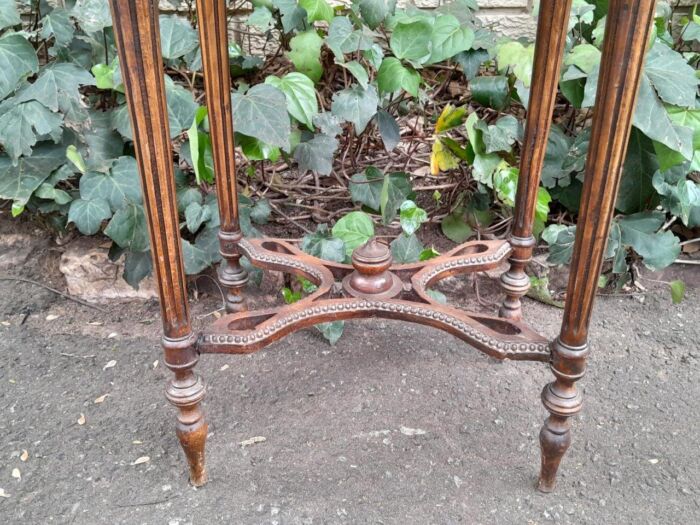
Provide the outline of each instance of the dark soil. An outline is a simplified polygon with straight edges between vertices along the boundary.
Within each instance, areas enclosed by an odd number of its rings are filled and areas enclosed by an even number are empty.
[[[163,398],[163,387],[169,375],[159,358],[159,309],[155,302],[109,305],[104,312],[85,307],[30,284],[0,279],[0,489],[0,523],[151,524],[452,523],[517,524],[554,522],[580,524],[700,523],[700,375],[698,271],[673,267],[674,275],[651,276],[660,281],[680,277],[691,285],[686,301],[673,307],[665,286],[654,282],[646,295],[600,297],[592,326],[592,356],[588,374],[581,384],[587,404],[574,423],[574,442],[563,463],[557,492],[545,496],[534,489],[539,460],[537,435],[545,413],[539,401],[540,389],[553,376],[543,364],[498,362],[479,353],[447,334],[420,326],[378,320],[347,323],[346,334],[331,348],[315,330],[302,331],[252,356],[204,356],[198,368],[210,387],[205,407],[211,427],[207,448],[210,484],[197,490],[188,486],[184,459],[174,434],[174,411]],[[30,261],[10,273],[61,287],[54,265],[59,253],[52,241],[39,238]],[[547,336],[555,336],[562,311],[527,300],[526,320]],[[216,295],[201,294],[191,307],[196,326],[200,328],[220,305]],[[279,280],[249,290],[254,302],[267,301],[279,291]],[[452,286],[453,298],[473,296],[470,286]],[[239,444],[258,435],[266,440],[246,447]],[[481,294],[487,297],[493,286],[482,278]],[[133,465],[145,455],[149,461]],[[11,476],[18,468],[22,479]]]

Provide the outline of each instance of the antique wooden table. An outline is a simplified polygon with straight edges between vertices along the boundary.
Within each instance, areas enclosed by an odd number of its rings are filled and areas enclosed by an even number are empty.
[[[512,232],[507,241],[470,241],[436,258],[416,264],[392,264],[390,250],[374,239],[354,251],[351,265],[332,263],[307,255],[294,244],[277,239],[246,239],[239,228],[234,159],[234,136],[231,106],[226,13],[224,0],[197,0],[197,4],[208,113],[213,148],[220,219],[220,248],[223,259],[218,276],[226,295],[226,315],[198,335],[191,328],[182,255],[159,35],[157,2],[150,0],[111,0],[114,28],[130,115],[150,234],[151,248],[162,310],[164,361],[174,374],[166,389],[167,399],[178,408],[177,434],[190,466],[190,482],[198,487],[206,482],[204,455],[207,426],[201,405],[205,392],[203,381],[193,371],[201,353],[243,353],[256,351],[292,332],[321,322],[364,317],[383,317],[420,323],[447,331],[477,349],[499,359],[527,360],[548,363],[555,380],[544,387],[541,398],[549,414],[540,433],[542,459],[538,488],[546,493],[553,489],[559,464],[570,444],[570,419],[581,410],[582,398],[575,383],[584,376],[588,354],[588,329],[628,140],[634,106],[655,9],[654,0],[610,0],[603,53],[565,310],[559,337],[551,342],[522,323],[520,298],[528,291],[529,279],[525,271],[535,245],[533,222],[538,188],[558,85],[572,0],[541,0],[533,75]],[[506,298],[497,317],[474,313],[437,303],[425,292],[429,286],[445,277],[495,268],[507,258],[511,268],[501,276]],[[239,261],[244,254],[256,266],[302,276],[318,286],[317,291],[295,304],[258,311],[247,311],[242,292],[248,278]]]

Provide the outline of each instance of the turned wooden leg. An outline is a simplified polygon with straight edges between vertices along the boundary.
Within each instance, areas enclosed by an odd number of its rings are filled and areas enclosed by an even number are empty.
[[[517,193],[510,242],[513,250],[510,259],[510,269],[500,277],[506,296],[498,314],[502,317],[518,321],[522,318],[521,299],[529,290],[530,280],[525,270],[532,256],[532,251],[536,243],[533,233],[533,225],[541,174],[559,82],[562,56],[565,44],[572,0],[543,0],[540,2],[531,93],[528,108],[526,128],[522,149]]]
[[[191,481],[196,487],[205,483],[204,446],[207,430],[200,404],[204,396],[204,384],[192,372],[198,358],[189,317],[186,284],[181,246],[175,184],[166,104],[156,2],[141,0],[112,0],[111,4],[116,41],[134,138],[134,145],[143,193],[156,281],[158,285],[164,334],[163,343],[165,364],[175,373],[166,390],[166,398],[178,408],[177,434],[190,464]]]
[[[239,222],[235,165],[234,134],[231,105],[228,46],[226,2],[218,0],[196,0],[199,19],[199,29],[210,132],[216,176],[216,185],[221,225],[219,234],[220,250],[223,260],[218,272],[219,280],[226,291],[226,312],[238,312],[246,310],[242,292],[248,280],[247,273],[240,264],[240,255],[236,246],[242,237]]]
[[[585,175],[563,320],[559,338],[552,345],[551,368],[556,380],[546,386],[542,395],[543,404],[550,414],[541,432],[542,466],[539,481],[539,489],[547,493],[553,489],[558,466],[570,442],[570,418],[580,412],[582,400],[575,383],[584,376],[588,351],[588,329],[619,185],[622,164],[625,157],[645,53],[655,12],[654,0],[610,0],[607,18],[604,46]]]

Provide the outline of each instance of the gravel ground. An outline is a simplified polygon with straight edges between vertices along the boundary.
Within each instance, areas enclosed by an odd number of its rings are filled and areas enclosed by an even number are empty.
[[[107,306],[105,312],[87,308],[27,283],[0,280],[0,473],[0,523],[149,524],[444,523],[491,524],[558,523],[591,524],[700,523],[699,407],[700,305],[697,288],[691,289],[685,302],[674,307],[661,286],[640,298],[618,296],[599,299],[592,327],[592,355],[587,376],[580,383],[585,395],[584,411],[574,422],[573,444],[563,463],[556,492],[546,496],[534,490],[539,461],[538,432],[546,413],[538,400],[541,387],[553,377],[544,364],[494,361],[443,332],[407,323],[377,320],[350,322],[337,346],[330,347],[315,330],[302,331],[252,356],[204,356],[198,368],[209,385],[205,408],[210,425],[207,454],[210,483],[198,490],[187,484],[185,463],[174,433],[174,411],[164,399],[163,388],[169,373],[160,360],[158,305],[150,301]],[[556,334],[561,311],[527,300],[527,320],[548,337]],[[15,272],[38,279],[37,268],[50,268],[53,254],[45,246],[34,267]],[[217,307],[215,296],[200,297],[191,307],[196,320]],[[251,294],[275,293],[273,283]],[[265,438],[245,447],[240,443],[255,437]],[[697,282],[698,273],[686,273],[684,279]]]

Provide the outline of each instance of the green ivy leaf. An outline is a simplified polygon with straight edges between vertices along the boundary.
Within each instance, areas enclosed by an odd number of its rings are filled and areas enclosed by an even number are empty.
[[[140,204],[142,199],[140,184],[136,161],[133,157],[123,156],[116,161],[108,173],[88,172],[80,178],[80,195],[82,199],[90,200],[100,198],[108,201],[112,211],[116,211],[128,203]]]
[[[416,205],[415,201],[407,200],[400,205],[400,223],[403,231],[406,236],[411,236],[419,229],[422,224],[428,221],[428,216],[426,211]]]
[[[259,84],[254,86],[245,94],[234,92],[232,96],[232,110],[236,118],[237,131],[244,134],[258,139],[270,145],[279,146],[287,151],[291,148],[289,140],[291,131],[289,118],[287,111],[285,95],[278,89],[268,84]]]
[[[298,71],[304,74],[314,82],[318,82],[320,80],[323,70],[320,60],[321,48],[324,40],[313,30],[299,33],[290,40],[290,50],[288,57]]]
[[[144,251],[149,249],[149,241],[145,215],[143,207],[137,204],[129,203],[115,213],[103,232],[118,244],[122,248],[138,252]]]
[[[3,107],[0,105],[0,143],[15,163],[21,155],[31,156],[33,146],[44,136],[48,136],[57,143],[62,139],[62,116],[53,112],[35,100],[14,105],[2,115]]]
[[[19,34],[10,34],[0,37],[0,70],[2,73],[0,76],[0,101],[17,88],[19,81],[29,75],[37,72],[39,68],[38,60],[33,47],[24,37]]]
[[[408,199],[413,199],[415,195],[412,190],[409,175],[403,172],[394,172],[385,175],[380,196],[380,205],[382,217],[382,223],[387,226],[393,221],[397,214],[397,210],[404,201]]]
[[[187,19],[176,15],[161,15],[159,18],[162,56],[167,59],[175,59],[183,56],[193,51],[199,45],[197,33],[192,27]]]
[[[686,290],[686,286],[684,282],[680,280],[675,280],[669,283],[672,299],[673,304],[678,304],[682,302],[685,297]]]
[[[321,323],[315,326],[315,327],[329,343],[330,345],[334,345],[339,340],[343,333],[344,329],[344,321],[334,321],[326,323]]]
[[[519,174],[519,169],[512,166],[496,171],[494,178],[494,188],[498,197],[506,206],[511,208],[514,207]]]
[[[346,249],[343,239],[333,237],[326,224],[318,224],[315,233],[306,234],[303,238],[300,246],[303,251],[318,258],[325,260],[342,263],[345,259],[346,255]]]
[[[138,252],[127,251],[125,257],[123,276],[126,282],[135,289],[138,289],[140,282],[152,272],[152,259],[150,251]]]
[[[659,168],[659,166],[652,141],[634,127],[631,132],[616,204],[616,208],[622,212],[628,214],[654,208],[659,203],[659,198],[652,184],[652,177]]]
[[[370,29],[375,29],[384,21],[387,16],[395,14],[396,0],[359,0],[359,8],[362,19]]]
[[[441,223],[441,229],[444,235],[457,244],[461,244],[465,242],[473,235],[474,231],[464,220],[464,213],[462,209],[459,209],[444,218]]]
[[[431,54],[431,48],[432,26],[426,19],[420,19],[410,22],[399,22],[394,29],[390,39],[390,47],[394,54],[399,59],[403,59],[423,63],[427,61]]]
[[[383,109],[379,109],[376,116],[377,124],[385,149],[388,152],[393,151],[400,141],[400,128],[395,118],[389,113]]]
[[[345,243],[345,248],[346,260],[349,260],[354,249],[367,242],[370,238],[374,236],[374,226],[371,219],[366,213],[359,211],[354,211],[346,215],[336,222],[332,229],[332,233],[333,237],[340,239]]]
[[[99,198],[87,200],[81,199],[74,200],[71,204],[68,215],[68,223],[73,222],[81,233],[85,235],[93,235],[98,232],[103,221],[113,216],[108,203],[105,199]]]
[[[493,175],[503,160],[496,153],[486,153],[486,147],[484,143],[482,131],[476,128],[479,119],[475,111],[467,119],[465,123],[470,145],[474,155],[472,166],[472,173],[475,179],[489,187],[493,187]]]
[[[76,18],[81,28],[87,33],[96,33],[107,27],[113,26],[109,7],[109,3],[102,0],[77,0],[71,12],[72,16]]]
[[[325,0],[299,0],[299,6],[305,9],[307,13],[309,23],[312,23],[316,21],[325,21],[330,23],[333,19],[334,16],[333,9]]]
[[[279,148],[262,142],[257,139],[239,133],[235,133],[235,142],[237,146],[241,147],[243,153],[248,160],[253,161],[270,160],[275,163],[279,158],[281,153]]]
[[[270,29],[272,20],[272,12],[267,7],[263,6],[257,6],[245,22],[249,26],[255,27],[263,31],[266,31]]]
[[[211,218],[211,212],[209,206],[203,206],[196,202],[191,202],[185,210],[185,217],[187,229],[192,233],[197,232],[203,224]]]
[[[191,125],[198,107],[192,92],[179,85],[174,83],[171,78],[166,76],[165,79],[165,87],[167,103],[169,125],[169,129],[171,138],[175,138],[183,131],[188,129]]]
[[[290,33],[295,30],[299,30],[306,26],[306,11],[299,6],[297,0],[272,0],[272,6],[279,10],[281,18],[283,29],[285,33]]]
[[[0,199],[7,199],[13,201],[20,206],[24,206],[28,201],[35,190],[49,177],[51,173],[65,162],[65,151],[63,146],[42,144],[34,149],[31,157],[20,157],[15,164],[8,156],[0,155]]]
[[[0,0],[0,30],[9,27],[17,25],[21,23],[21,19],[19,13],[16,0]]]
[[[340,66],[348,70],[358,82],[358,83],[363,89],[367,88],[369,82],[369,78],[367,72],[363,66],[359,62],[355,61],[344,63],[339,63]]]
[[[534,60],[534,45],[525,46],[519,42],[515,41],[510,41],[498,47],[497,56],[497,60],[499,71],[504,72],[510,68],[518,79],[522,81],[523,85],[529,89],[531,80]]]
[[[397,263],[412,263],[418,261],[421,254],[424,248],[417,236],[413,234],[409,235],[402,234],[391,242],[390,245],[393,258]]]
[[[421,79],[419,73],[412,68],[403,66],[400,61],[394,57],[386,57],[383,60],[377,74],[377,82],[380,92],[385,93],[394,93],[400,89],[404,89],[408,93],[416,97],[418,96],[418,92]]]
[[[631,246],[643,259],[644,265],[653,270],[658,270],[667,267],[675,261],[681,252],[680,241],[669,231],[659,231],[665,219],[665,213],[653,211],[655,212],[643,212],[620,218],[618,222],[621,233],[621,241],[624,245]]]
[[[467,80],[473,80],[478,74],[482,64],[490,58],[488,51],[481,49],[469,49],[469,50],[461,52],[454,56],[454,58],[462,67],[463,72]]]
[[[294,157],[297,161],[299,165],[299,170],[303,173],[310,170],[322,175],[330,175],[333,167],[333,161],[335,152],[338,147],[338,142],[335,138],[321,134],[317,134],[312,139],[297,145],[294,152]]]
[[[422,250],[419,256],[419,261],[426,261],[434,258],[439,256],[441,254],[435,248],[431,246],[430,248],[426,248]]]
[[[64,48],[73,41],[75,29],[68,10],[60,8],[55,8],[41,19],[41,28],[39,32],[41,38],[47,40],[54,37],[54,45],[51,49],[53,53],[55,48]],[[5,0],[13,3],[13,0]]]
[[[338,62],[344,62],[344,54],[359,51],[367,50],[371,48],[373,44],[372,39],[365,35],[359,30],[355,30],[350,20],[346,17],[335,17],[330,24],[325,42],[334,54]]]
[[[567,65],[574,65],[582,71],[587,74],[591,73],[596,66],[601,62],[601,53],[598,48],[591,44],[584,43],[573,47],[565,59],[564,63]]]
[[[197,246],[192,244],[186,240],[182,240],[182,250],[185,273],[189,275],[195,275],[201,272],[207,268],[213,263],[208,253]]]
[[[476,123],[475,128],[481,131],[486,153],[492,153],[500,151],[509,152],[517,139],[521,137],[522,133],[522,129],[517,119],[511,115],[506,115],[497,120],[495,125],[487,125],[483,120]]]
[[[433,24],[431,40],[431,54],[428,63],[432,64],[446,60],[454,56],[459,53],[470,49],[474,42],[475,36],[473,29],[467,25],[462,25],[455,15],[444,14],[436,16]]]
[[[696,75],[696,71],[691,67],[683,56],[666,45],[658,42],[648,51],[644,73],[656,90],[660,98],[668,104],[691,108],[695,108],[698,84],[700,80]]]
[[[70,203],[73,199],[73,197],[65,191],[60,189],[54,188],[50,183],[42,183],[34,193],[35,196],[42,199],[53,200],[56,204],[63,205]]]
[[[483,76],[473,79],[471,83],[472,99],[483,106],[492,108],[498,110],[504,109],[508,103],[510,90],[507,77],[503,76]]]
[[[569,263],[572,258],[576,227],[553,224],[547,227],[542,233],[542,239],[548,243],[550,250],[547,261],[551,263],[560,265]]]
[[[280,78],[272,75],[265,78],[265,83],[272,85],[282,91],[285,95],[287,103],[287,109],[290,115],[303,124],[307,126],[310,130],[314,130],[313,121],[313,117],[318,114],[318,105],[313,81],[303,73],[291,72]]]
[[[351,178],[349,186],[350,191],[353,202],[358,202],[374,211],[379,212],[381,208],[381,195],[384,178],[383,174],[377,168],[370,166],[361,173],[354,174]]]
[[[365,129],[367,125],[376,114],[379,101],[376,89],[371,84],[365,89],[358,85],[334,93],[331,110],[333,114],[346,121],[353,123],[357,134],[361,134]]]

